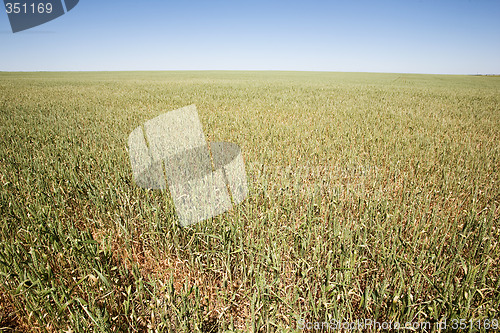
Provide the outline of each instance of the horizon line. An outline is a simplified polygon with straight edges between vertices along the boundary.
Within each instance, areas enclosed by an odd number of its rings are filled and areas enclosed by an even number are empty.
[[[12,70],[14,71],[6,70],[0,70],[0,73],[96,73],[119,72],[298,72],[321,73],[338,73],[373,74],[398,74],[421,75],[439,75],[462,76],[500,76],[500,73],[439,73],[417,72],[396,72],[362,71],[346,71],[324,70],[288,70],[266,69],[190,69],[157,69],[153,70],[143,69],[126,69],[122,70]]]

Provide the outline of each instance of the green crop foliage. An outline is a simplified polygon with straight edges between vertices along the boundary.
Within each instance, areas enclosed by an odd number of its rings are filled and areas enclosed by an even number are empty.
[[[439,322],[445,319],[485,320],[500,319],[500,188],[500,77],[343,73],[271,72],[221,72],[4,73],[0,75],[0,330],[42,332],[249,332],[298,331],[302,322],[352,321],[370,319],[380,322]],[[134,186],[126,146],[130,131],[162,113],[195,103],[208,140],[234,142],[242,148],[250,188],[248,199],[229,212],[186,228],[179,228],[169,193]]]

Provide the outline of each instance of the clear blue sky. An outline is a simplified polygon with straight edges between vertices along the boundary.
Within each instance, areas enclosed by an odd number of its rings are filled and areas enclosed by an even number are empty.
[[[80,0],[79,4],[71,11],[59,18],[33,29],[13,34],[3,7],[0,13],[0,71],[77,70],[297,70],[459,74],[500,73],[500,0],[408,0],[386,1],[343,0],[319,1],[259,1],[230,1],[208,0],[195,1],[129,0],[116,1]]]

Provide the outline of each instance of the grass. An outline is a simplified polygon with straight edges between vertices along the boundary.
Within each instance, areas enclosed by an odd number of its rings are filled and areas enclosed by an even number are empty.
[[[111,72],[107,73],[0,73],[0,325],[2,331],[147,332],[296,331],[302,323],[365,320],[436,323],[448,319],[485,320],[500,319],[499,179],[500,161],[500,77],[341,73],[243,72]],[[166,193],[134,187],[126,149],[127,135],[143,122],[164,112],[196,103],[208,141],[231,141],[242,147],[250,189],[247,200],[230,212],[184,229],[176,225],[174,207]]]

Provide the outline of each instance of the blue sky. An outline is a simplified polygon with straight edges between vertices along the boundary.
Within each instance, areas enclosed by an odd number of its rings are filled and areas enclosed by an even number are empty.
[[[0,12],[0,71],[155,70],[295,70],[457,74],[500,73],[500,0],[410,0],[388,1],[341,0],[335,1],[259,1],[163,1],[159,0],[117,1],[80,0],[79,4],[70,12],[48,23],[26,31],[12,34],[6,12]]]

